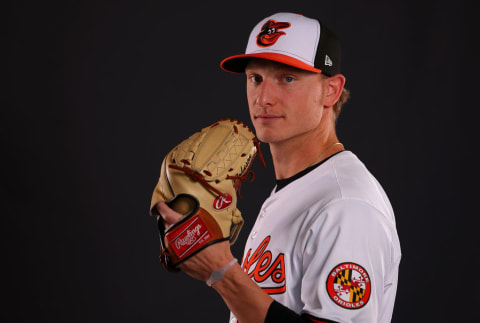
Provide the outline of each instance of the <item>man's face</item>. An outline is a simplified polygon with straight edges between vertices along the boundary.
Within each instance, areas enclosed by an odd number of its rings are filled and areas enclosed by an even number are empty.
[[[246,70],[247,82],[247,96],[251,118],[258,138],[262,141],[271,144],[279,143],[296,142],[296,139],[304,139],[321,132],[321,121],[323,110],[323,103],[325,83],[323,78],[318,74],[298,69],[282,64],[271,61],[258,59],[252,59],[247,66]]]

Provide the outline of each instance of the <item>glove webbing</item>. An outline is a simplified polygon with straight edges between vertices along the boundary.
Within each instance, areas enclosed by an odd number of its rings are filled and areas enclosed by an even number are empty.
[[[256,137],[255,138],[254,136],[253,141],[257,149],[258,156],[263,167],[267,166],[266,165],[261,152],[260,147],[260,143]],[[230,118],[225,118],[218,121],[227,121],[235,122],[239,125],[243,126],[243,127],[248,129],[249,132],[253,132],[252,131],[247,125],[240,121]],[[234,130],[238,135],[238,130],[236,126],[234,124]],[[211,127],[217,126],[220,123],[216,122]]]

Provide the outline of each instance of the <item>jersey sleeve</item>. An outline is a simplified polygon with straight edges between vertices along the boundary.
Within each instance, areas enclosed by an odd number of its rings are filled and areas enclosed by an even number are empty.
[[[389,291],[389,288],[395,289],[398,266],[393,263],[400,260],[394,253],[392,230],[392,223],[378,210],[363,200],[342,200],[332,203],[316,214],[309,226],[303,245],[303,276],[301,284],[301,296],[304,307],[302,312],[313,316],[340,322],[382,322],[385,318],[381,317],[383,312],[389,313],[380,307],[393,307],[394,296],[389,304],[388,295],[394,295],[395,290]]]

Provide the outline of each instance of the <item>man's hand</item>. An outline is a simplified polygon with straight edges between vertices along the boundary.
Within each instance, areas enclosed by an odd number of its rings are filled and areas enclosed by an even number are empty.
[[[160,217],[161,217],[165,226],[165,230],[168,230],[171,226],[179,221],[180,221],[183,216],[179,213],[170,208],[165,202],[161,201],[157,203],[156,208],[160,216],[156,217],[158,218],[156,219],[160,221]]]

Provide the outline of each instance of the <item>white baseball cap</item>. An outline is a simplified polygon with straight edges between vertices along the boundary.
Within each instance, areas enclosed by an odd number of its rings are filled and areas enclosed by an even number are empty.
[[[236,73],[243,73],[250,58],[261,58],[271,60],[312,72],[321,73],[331,76],[340,73],[340,63],[341,49],[340,42],[336,35],[317,19],[313,19],[299,14],[289,13],[277,13],[260,21],[254,28],[250,34],[245,54],[236,55],[225,58],[220,64],[223,70]]]

